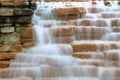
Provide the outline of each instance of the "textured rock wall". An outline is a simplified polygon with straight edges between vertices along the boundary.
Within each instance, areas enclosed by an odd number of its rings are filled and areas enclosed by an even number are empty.
[[[32,27],[32,23],[31,22],[33,11],[30,7],[29,1],[27,0],[0,0],[0,67],[2,68],[8,66],[9,63],[11,59],[11,56],[14,55],[15,52],[19,52],[22,51],[22,46],[20,41],[20,37],[23,33],[26,30],[31,27]],[[9,52],[10,57],[4,57],[4,55],[8,54]]]

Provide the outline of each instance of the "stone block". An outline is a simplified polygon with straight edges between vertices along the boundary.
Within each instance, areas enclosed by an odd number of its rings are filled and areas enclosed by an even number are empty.
[[[114,32],[120,32],[120,28],[118,27],[113,27],[112,30]]]
[[[79,66],[67,66],[62,68],[62,74],[65,76],[71,77],[72,76],[78,77],[83,76],[87,76],[96,77],[98,74],[98,69],[94,66],[85,66],[87,67],[80,65],[81,66],[77,65]],[[86,72],[86,69],[88,74],[84,73]],[[84,80],[84,79],[80,79],[82,80]],[[77,79],[79,80],[79,79],[81,78]],[[86,80],[87,79],[85,79],[85,80]]]
[[[116,67],[120,67],[120,65],[119,61],[110,61],[109,63],[108,61],[108,66]]]
[[[11,8],[0,8],[0,16],[13,16],[13,9]]]
[[[120,16],[120,12],[102,12],[101,14],[103,18],[119,18]]]
[[[111,50],[109,51],[105,51],[104,53],[106,58],[110,60],[116,61],[120,59],[120,57],[119,54],[120,56],[119,50],[114,51],[113,49],[113,51]]]
[[[76,43],[72,43],[72,45],[74,52],[89,51],[96,51],[97,50],[96,45],[91,43],[92,44],[83,43],[85,44],[80,43],[82,44]]]
[[[28,43],[24,43],[23,46],[25,48],[29,48],[34,47],[36,43],[34,42],[26,42]]]
[[[96,20],[95,23],[96,26],[99,27],[106,27],[107,25],[106,21],[104,20]]]
[[[23,44],[29,42],[31,42],[35,41],[31,38],[27,38],[29,39],[20,39],[20,43]]]
[[[103,38],[104,36],[104,34],[100,34],[90,33],[78,33],[80,34],[75,34],[75,39],[78,40],[99,40]]]
[[[0,17],[0,23],[14,23],[14,18],[12,17]]]
[[[120,19],[112,19],[111,24],[112,27],[116,27],[120,26]]]
[[[78,60],[78,64],[81,65],[86,65],[99,66],[104,66],[105,64],[104,60],[98,60],[100,59],[96,60],[98,59],[84,59],[82,60]]]
[[[2,28],[3,27],[9,27],[13,25],[14,24],[8,23],[0,23],[0,27]]]
[[[86,9],[84,7],[80,7],[76,8],[70,7],[72,8],[57,8],[53,9],[53,13],[56,15],[60,16],[61,15],[74,15],[77,14],[75,15],[80,14],[85,14],[86,13]]]
[[[105,11],[101,8],[97,7],[90,7],[92,8],[88,8],[88,11],[91,13],[97,13]]]
[[[29,29],[24,30],[23,34],[21,36],[22,39],[26,39],[33,38],[33,29],[31,28],[27,28]]]
[[[17,23],[28,23],[26,24],[31,23],[32,17],[30,16],[24,16],[20,17],[14,17],[14,22]]]
[[[52,39],[53,43],[69,43],[73,42],[74,38],[72,37],[55,37]]]
[[[83,19],[82,21],[81,19],[80,25],[83,26],[93,26],[94,24],[94,22],[92,20],[88,19]]]
[[[17,16],[31,16],[33,14],[33,10],[28,8],[26,9],[22,8],[24,9],[16,8],[14,10],[14,15]]]
[[[108,78],[109,77],[113,78],[118,77],[120,76],[120,68],[108,67],[110,68],[105,68],[105,70],[103,72],[103,76],[101,77],[106,78],[107,77]],[[112,77],[110,76],[113,76],[113,71],[114,73],[114,77]],[[112,79],[112,80],[113,80],[114,79]]]
[[[0,61],[0,68],[5,68],[9,67],[10,61]],[[0,76],[1,78],[1,74]]]
[[[14,7],[15,7],[28,6],[28,0],[1,0],[1,6],[6,6],[11,7],[9,6]]]
[[[1,33],[11,33],[15,31],[15,28],[13,27],[2,27],[0,30]]]
[[[22,45],[20,44],[15,44],[11,46],[8,51],[21,52],[22,50]]]
[[[86,33],[90,34],[88,33],[97,34],[104,34],[109,33],[109,30],[105,27],[73,27],[75,28],[74,31],[75,29],[75,34],[81,34],[79,33],[84,34],[88,34]]]
[[[12,52],[8,53],[7,52],[5,53],[6,52],[1,52],[0,55],[0,60],[7,60],[14,59],[16,55],[16,54]]]
[[[106,40],[113,41],[120,41],[120,33],[118,32],[112,32],[114,33],[109,33],[105,35],[104,39]]]
[[[1,46],[0,47],[0,52],[4,52],[8,51],[11,46],[9,45],[3,45]]]
[[[84,59],[91,59],[89,58],[94,59],[96,59],[94,58],[99,59],[104,59],[104,55],[102,53],[92,52],[75,52],[75,54],[74,52],[72,56],[77,58]]]
[[[71,44],[73,48],[74,52],[78,52],[91,51],[100,51],[108,50],[112,49],[110,50],[114,49],[118,49],[118,43],[117,42],[103,41],[78,41],[74,42]]]
[[[6,45],[11,45],[15,43],[13,42],[17,42],[15,41],[19,39],[19,35],[21,35],[15,32],[12,33],[8,33],[10,34],[4,33],[6,34],[1,34],[0,43]]]
[[[60,26],[67,25],[68,23],[68,21],[57,21],[57,25]]]
[[[70,37],[74,35],[74,31],[73,27],[68,27],[70,26],[66,27],[62,27],[56,28],[51,28],[50,30],[53,37]]]

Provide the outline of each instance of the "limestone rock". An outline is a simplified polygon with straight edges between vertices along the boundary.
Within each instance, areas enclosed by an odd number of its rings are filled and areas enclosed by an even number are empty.
[[[21,35],[21,39],[24,39],[33,38],[33,30],[34,29],[30,28],[26,30],[25,30],[23,34]]]
[[[3,33],[10,33],[15,31],[14,27],[5,27],[1,28],[1,31],[0,32]]]
[[[7,53],[1,52],[0,55],[0,60],[4,60],[13,59],[15,58],[16,54],[11,52],[12,53]]]
[[[0,23],[14,23],[14,18],[12,17],[0,17]]]
[[[9,66],[10,62],[11,61],[0,61],[0,68],[7,68]]]
[[[1,0],[1,6],[14,6],[12,7],[21,6],[27,6],[28,5],[28,1],[26,0]]]
[[[33,10],[31,9],[26,9],[22,8],[24,9],[17,8],[15,9],[14,10],[14,15],[16,16],[17,15],[18,16],[23,15],[23,16],[27,15],[28,16],[33,14]]]
[[[0,8],[0,16],[13,16],[13,9],[9,8]]]
[[[82,7],[78,7],[80,8],[56,8],[52,11],[57,15],[59,16],[62,15],[69,15],[72,14],[70,15],[76,14],[74,15],[81,14],[85,14],[86,13],[86,9]]]
[[[24,16],[20,17],[16,17],[14,19],[16,20],[13,22],[18,23],[20,24],[21,23],[31,23],[31,21],[32,17],[30,15],[29,17],[27,16],[22,17]]]

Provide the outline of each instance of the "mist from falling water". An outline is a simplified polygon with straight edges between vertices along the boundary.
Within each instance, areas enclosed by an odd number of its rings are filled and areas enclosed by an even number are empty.
[[[104,80],[102,79],[109,75],[111,78],[111,76],[114,77],[114,70],[110,72],[112,72],[105,76],[104,74],[106,73],[106,68],[104,67],[99,67],[99,69],[98,70],[95,66],[87,65],[82,65],[81,62],[85,61],[81,59],[76,59],[72,57],[71,56],[73,52],[73,51],[70,45],[66,44],[56,44],[52,43],[52,37],[49,28],[44,28],[44,23],[45,25],[48,21],[49,22],[48,18],[50,15],[52,9],[56,7],[56,6],[51,5],[53,4],[49,4],[48,13],[46,9],[47,8],[44,8],[43,3],[45,6],[46,2],[42,3],[41,2],[42,6],[40,6],[39,1],[37,4],[37,9],[34,14],[33,17],[33,21],[35,24],[33,28],[35,32],[36,40],[36,46],[29,49],[24,52],[22,52],[19,54],[17,54],[16,59],[11,63],[10,67],[12,72],[10,76],[9,74],[8,77],[14,77],[27,76],[35,78],[33,79],[36,80],[41,80],[38,78],[43,78],[47,77],[51,78],[52,77],[56,77],[53,79],[57,80],[55,79],[63,80],[62,76],[65,77],[67,77],[68,80]],[[42,10],[45,15],[37,16],[37,11],[38,11],[40,7],[42,7]],[[87,4],[77,3],[77,5],[80,4],[87,7]],[[88,28],[87,32],[90,33],[91,33],[90,29]],[[87,36],[89,41],[90,38],[89,33]],[[20,69],[16,68],[15,69],[11,67],[20,67]],[[59,5],[57,7],[65,7],[63,6]],[[57,26],[55,22],[55,25],[51,27],[55,27]],[[96,41],[96,43],[98,42],[100,41]],[[74,3],[73,3],[74,5],[76,4]],[[108,69],[111,70],[111,69],[112,68]],[[60,2],[59,4],[61,4]],[[87,14],[89,14],[88,12]],[[53,19],[52,17],[51,19]],[[82,40],[84,40],[83,38]]]

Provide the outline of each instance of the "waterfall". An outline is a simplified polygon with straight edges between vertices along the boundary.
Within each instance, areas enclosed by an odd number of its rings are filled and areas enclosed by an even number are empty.
[[[91,2],[70,2],[70,6],[66,6],[64,2],[44,2],[44,0],[41,1],[43,2],[36,2],[37,6],[37,8],[34,12],[32,22],[33,20],[34,25],[32,28],[34,32],[34,36],[36,44],[32,47],[28,49],[27,50],[16,54],[16,58],[11,63],[9,68],[3,70],[4,73],[0,76],[1,80],[5,80],[1,78],[5,78],[7,79],[12,78],[14,78],[9,80],[15,80],[19,78],[21,80],[112,80],[117,79],[120,75],[119,76],[120,69],[112,65],[112,62],[110,66],[110,61],[113,60],[118,60],[118,64],[119,62],[118,56],[116,56],[116,54],[119,54],[118,48],[120,43],[118,38],[114,35],[120,36],[117,32],[117,34],[113,32],[113,27],[120,26],[119,24],[112,24],[112,20],[116,19],[116,17],[114,19],[114,15],[120,18],[119,11],[120,10],[116,4],[116,2],[111,3],[116,6],[111,7],[105,6],[102,0],[100,1],[96,1],[98,5],[94,6],[89,3]],[[81,7],[85,7],[86,13],[80,17],[76,18],[76,20],[66,20],[68,21],[61,20],[71,15],[64,16],[60,16],[64,18],[60,19],[56,18],[56,15],[54,15],[54,10],[58,8],[58,12],[59,14],[59,10],[72,8],[78,8]],[[119,13],[114,13],[114,10],[118,12]],[[111,55],[115,55],[115,56],[111,58]],[[113,51],[111,50],[115,50],[115,52]],[[60,13],[63,14],[65,13]]]

